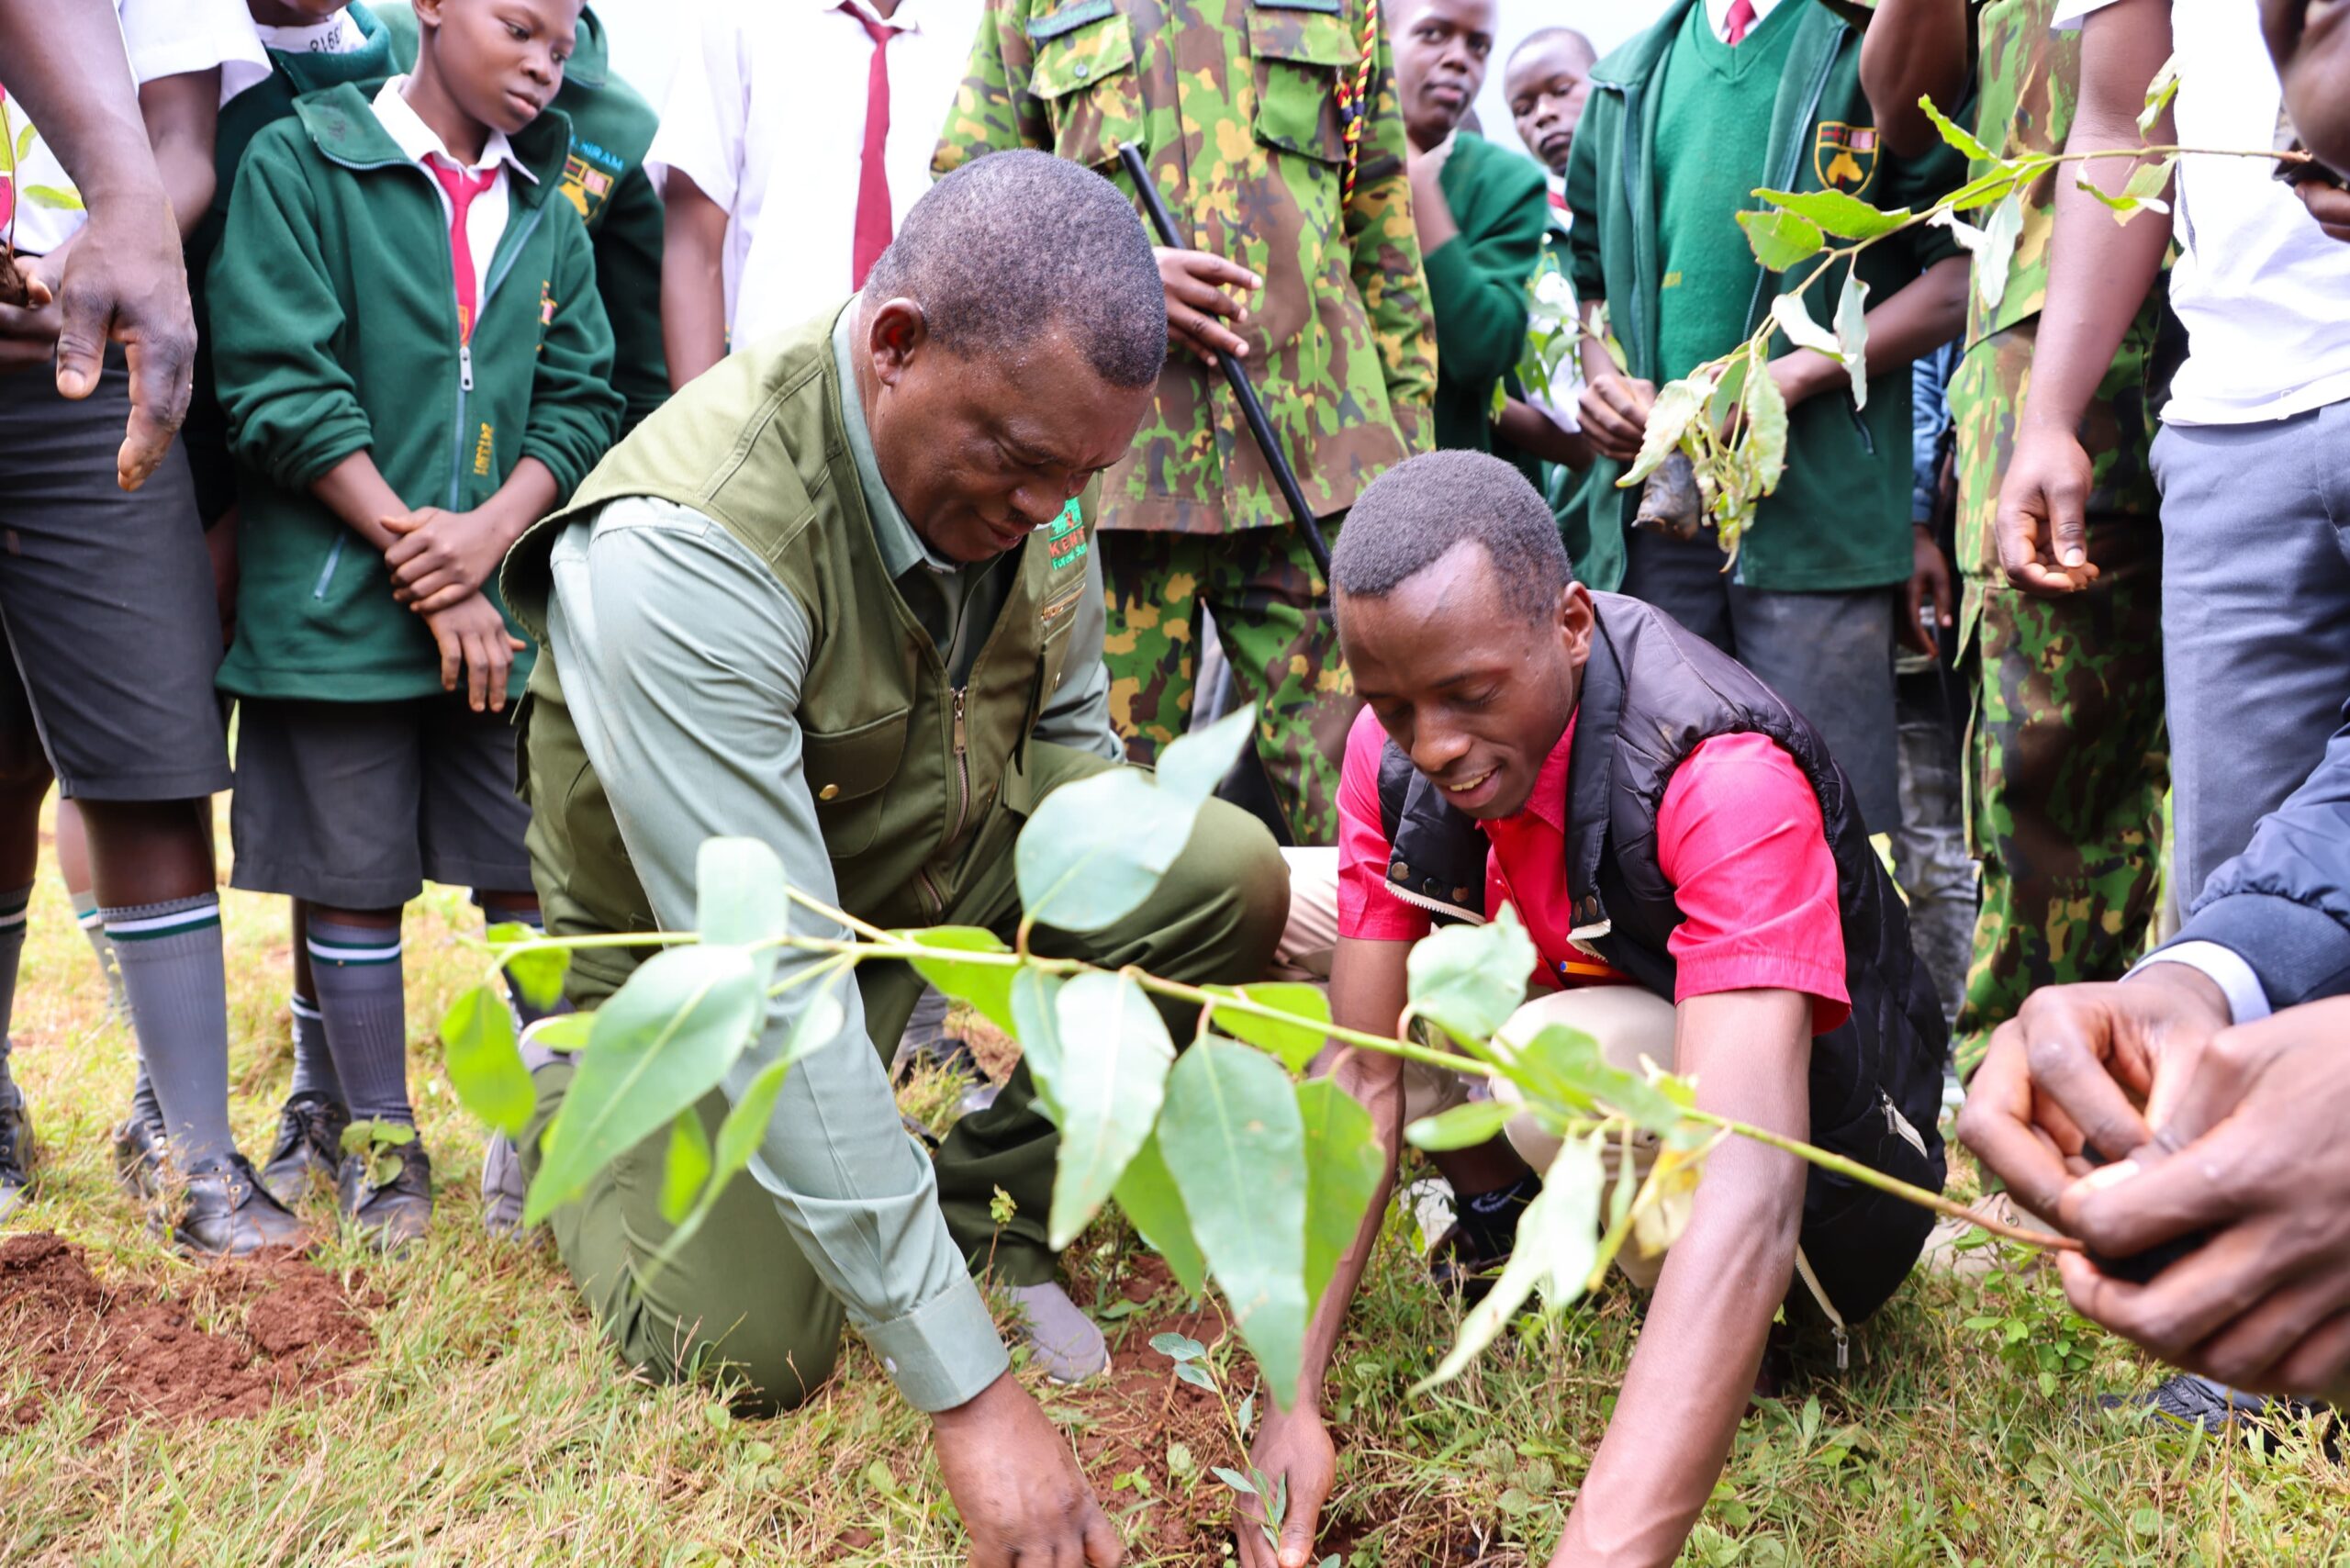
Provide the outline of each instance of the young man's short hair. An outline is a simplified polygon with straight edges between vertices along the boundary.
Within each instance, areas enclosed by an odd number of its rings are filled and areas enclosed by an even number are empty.
[[[1362,492],[1347,518],[1333,553],[1332,577],[1336,589],[1348,596],[1382,598],[1463,543],[1476,543],[1493,563],[1510,607],[1531,622],[1547,618],[1573,573],[1550,508],[1515,466],[1488,454],[1449,449],[1416,456],[1387,471]]]

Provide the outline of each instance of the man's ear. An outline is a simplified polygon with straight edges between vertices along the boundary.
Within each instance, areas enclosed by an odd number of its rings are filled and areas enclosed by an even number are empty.
[[[442,22],[443,0],[412,0],[412,6],[420,28],[426,30],[436,30]]]
[[[927,319],[920,304],[904,297],[893,297],[875,308],[869,315],[867,330],[867,350],[877,380],[883,385],[896,386],[916,357],[928,346]]]
[[[1561,644],[1572,665],[1579,672],[1588,656],[1592,636],[1595,628],[1595,607],[1586,588],[1580,581],[1571,581],[1560,590],[1555,623]]]

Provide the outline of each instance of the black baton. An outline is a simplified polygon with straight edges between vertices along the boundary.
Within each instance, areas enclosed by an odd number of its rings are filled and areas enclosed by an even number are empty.
[[[1332,559],[1316,521],[1271,428],[1260,400],[1239,361],[1226,353],[1213,355],[1235,395],[1253,437],[1267,460],[1278,486],[1326,584],[1329,581]],[[1176,232],[1172,217],[1155,186],[1139,149],[1130,142],[1120,147],[1120,156],[1161,243],[1169,249],[1191,249]]]

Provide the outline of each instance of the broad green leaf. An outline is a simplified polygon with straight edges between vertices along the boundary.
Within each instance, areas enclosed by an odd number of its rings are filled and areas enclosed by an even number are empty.
[[[1211,1038],[1193,1045],[1179,1058],[1169,1078],[1158,1138],[1214,1278],[1232,1308],[1235,1323],[1256,1358],[1275,1403],[1289,1408],[1298,1390],[1306,1310],[1304,1274],[1306,1187],[1303,1126],[1292,1084],[1278,1064],[1252,1048]]]
[[[1192,1233],[1180,1195],[1153,1131],[1129,1162],[1113,1191],[1114,1199],[1147,1245],[1159,1253],[1186,1294],[1196,1298],[1205,1290],[1207,1263]]]
[[[1634,465],[1617,482],[1619,487],[1628,487],[1643,480],[1670,455],[1691,423],[1701,416],[1716,385],[1714,374],[1703,370],[1687,378],[1669,383],[1655,398],[1644,431],[1642,445]]]
[[[2166,60],[2150,82],[2141,112],[2137,118],[2137,126],[2142,134],[2151,134],[2153,128],[2177,94],[2179,84],[2178,58],[2175,54]]]
[[[486,983],[461,993],[442,1019],[439,1031],[448,1077],[462,1103],[474,1114],[518,1140],[533,1114],[536,1092],[517,1047],[512,1016],[505,998]]]
[[[526,1200],[525,1224],[535,1224],[554,1208],[579,1196],[595,1172],[713,1088],[747,1045],[765,1011],[766,999],[750,956],[740,947],[703,944],[666,949],[641,966],[593,1016],[588,1047],[577,1056],[574,1079],[544,1140],[543,1162]]]
[[[1058,977],[1024,968],[1016,971],[1011,990],[1010,1004],[1015,1036],[1022,1045],[1024,1057],[1038,1092],[1039,1101],[1048,1117],[1058,1122],[1059,1112],[1048,1087],[1057,1078],[1063,1055],[1057,1013],[1057,996],[1064,982]]]
[[[84,202],[74,188],[31,183],[19,187],[20,195],[36,206],[53,209],[79,211],[84,210]]]
[[[1868,286],[1848,270],[1835,313],[1834,323],[1840,350],[1850,376],[1856,408],[1865,409],[1867,395],[1866,330],[1865,314]]]
[[[1205,1347],[1198,1341],[1175,1332],[1162,1332],[1153,1337],[1149,1343],[1153,1350],[1179,1362],[1201,1359],[1206,1355]]]
[[[1639,1126],[1662,1135],[1680,1122],[1680,1108],[1646,1081],[1606,1061],[1597,1040],[1586,1032],[1562,1024],[1550,1024],[1522,1043],[1502,1035],[1494,1041],[1494,1056],[1505,1076],[1533,1101],[1577,1113],[1597,1106],[1622,1113]]]
[[[531,1007],[541,1010],[552,1009],[562,1000],[564,980],[569,967],[569,951],[556,945],[534,946],[547,941],[543,933],[517,921],[491,926],[486,935],[494,947],[521,949],[499,954],[500,964],[516,993]]]
[[[1215,1008],[1212,1025],[1230,1036],[1270,1052],[1293,1072],[1304,1071],[1326,1042],[1331,1015],[1327,996],[1320,988],[1304,983],[1265,982],[1241,987],[1212,985],[1202,988],[1214,995],[1241,998],[1295,1015],[1299,1022],[1269,1019],[1235,1009]]]
[[[1296,1093],[1306,1153],[1305,1288],[1309,1321],[1331,1281],[1341,1256],[1355,1238],[1382,1176],[1386,1161],[1368,1111],[1335,1081],[1326,1076],[1297,1085]]]
[[[942,956],[910,960],[918,973],[945,994],[970,1002],[987,1019],[1009,1034],[1018,1034],[1011,1009],[1011,991],[1017,967],[973,963]],[[897,936],[942,952],[1004,953],[1011,949],[990,931],[971,926],[946,926],[893,933]]]
[[[2142,207],[2166,215],[2170,209],[2168,202],[2162,198],[2161,193],[2169,182],[2175,162],[2175,158],[2165,158],[2154,163],[2142,163],[2133,170],[2125,184],[2124,194],[2136,199]]]
[[[1752,357],[1749,352],[1740,350],[1728,360],[1721,376],[1709,401],[1706,416],[1707,423],[1717,428],[1724,426],[1745,395]]]
[[[1186,1361],[1178,1363],[1174,1370],[1179,1379],[1213,1393],[1217,1392],[1217,1386],[1212,1373],[1203,1366],[1197,1362]]]
[[[1256,711],[1252,705],[1230,712],[1204,729],[1180,737],[1161,752],[1154,768],[1158,789],[1178,800],[1196,806],[1211,798],[1255,734]]]
[[[746,837],[713,837],[702,842],[697,859],[697,928],[705,943],[752,946],[785,936],[789,929],[788,879],[778,853],[766,841]],[[776,947],[764,947],[752,957],[762,990],[770,982],[778,955]]]
[[[1883,211],[1835,189],[1799,193],[1758,189],[1751,194],[1810,221],[1828,233],[1853,240],[1873,240],[1898,229],[1912,216],[1908,207]]]
[[[1749,459],[1760,481],[1760,493],[1766,495],[1774,492],[1786,466],[1788,445],[1788,412],[1784,395],[1774,378],[1765,373],[1751,377],[1746,399],[1747,449]]]
[[[1820,252],[1825,247],[1825,236],[1818,224],[1794,213],[1776,210],[1741,210],[1734,216],[1746,233],[1750,246],[1761,264],[1771,273],[1783,272]]]
[[[1833,334],[1815,321],[1799,297],[1783,294],[1774,297],[1770,308],[1773,319],[1795,347],[1812,350],[1841,361],[1843,353]]]
[[[548,1050],[560,1053],[575,1053],[586,1047],[592,1031],[594,1016],[593,1013],[569,1013],[543,1018],[532,1025],[528,1032],[532,1043]]]
[[[1521,1108],[1495,1101],[1473,1101],[1450,1108],[1436,1115],[1413,1122],[1404,1130],[1404,1137],[1413,1147],[1427,1151],[1446,1151],[1482,1146],[1501,1133]]]
[[[1110,1195],[1121,1175],[1147,1138],[1161,1106],[1174,1051],[1165,1025],[1137,983],[1128,977],[1090,969],[1065,981],[1055,1004],[1062,1041],[1080,1044],[1060,1055],[1047,1092],[1057,1109],[1059,1133],[1048,1228],[1048,1243],[1056,1251],[1069,1245]]]
[[[711,1143],[697,1106],[688,1106],[674,1118],[665,1161],[659,1205],[660,1215],[673,1226],[681,1224],[708,1182],[713,1168]]]
[[[1465,1044],[1486,1042],[1523,1001],[1526,984],[1539,959],[1535,947],[1511,907],[1505,905],[1495,919],[1481,926],[1456,924],[1444,926],[1414,946],[1407,958],[1409,1004],[1404,1017],[1428,1019]]]
[[[1414,1389],[1416,1394],[1456,1377],[1502,1330],[1538,1287],[1548,1310],[1557,1311],[1582,1294],[1599,1247],[1598,1214],[1604,1176],[1596,1135],[1564,1142],[1545,1178],[1542,1190],[1521,1215],[1511,1257],[1488,1295],[1464,1316],[1455,1345],[1433,1373]]]
[[[1119,767],[1063,785],[1040,802],[1015,843],[1014,868],[1024,912],[1043,924],[1071,934],[1096,931],[1132,913],[1147,899],[1191,837],[1202,800],[1159,786],[1138,769]]]
[[[1919,106],[1930,118],[1945,142],[1961,152],[1971,163],[1993,162],[1997,155],[1969,132],[1950,120],[1931,101],[1930,97],[1920,95]]]

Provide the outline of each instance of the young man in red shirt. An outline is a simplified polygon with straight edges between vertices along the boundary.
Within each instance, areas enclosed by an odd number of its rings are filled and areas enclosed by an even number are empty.
[[[1339,1025],[1392,1033],[1406,1000],[1406,953],[1435,920],[1482,921],[1506,901],[1540,952],[1532,1001],[1503,1032],[1519,1039],[1553,1021],[1587,1028],[1617,1060],[1646,1055],[1695,1080],[1700,1107],[1830,1148],[1908,1182],[1939,1191],[1944,1168],[1936,1122],[1946,1032],[1930,981],[1913,956],[1903,909],[1818,730],[1744,668],[1651,606],[1575,584],[1549,508],[1514,468],[1483,454],[1440,452],[1402,464],[1365,490],[1350,516],[1332,568],[1341,643],[1367,709],[1352,732],[1342,775],[1331,1006]],[[1917,1260],[1932,1215],[1751,1140],[1730,1138],[1711,1155],[1687,1228],[1660,1264],[1626,1270],[1656,1291],[1610,1427],[1572,1512],[1554,1562],[1670,1562],[1708,1497],[1752,1388],[1775,1311],[1818,1309],[1838,1330],[1884,1304]],[[1332,1484],[1335,1453],[1316,1407],[1320,1381],[1385,1207],[1382,1193],[1309,1330],[1305,1381],[1292,1410],[1267,1417],[1254,1462],[1287,1480],[1291,1506],[1278,1555],[1243,1532],[1246,1568],[1309,1562],[1315,1518]],[[1406,1089],[1395,1060],[1355,1052],[1337,1071],[1371,1110],[1394,1170]],[[1539,1163],[1550,1153],[1520,1136],[1519,1149]]]

